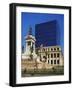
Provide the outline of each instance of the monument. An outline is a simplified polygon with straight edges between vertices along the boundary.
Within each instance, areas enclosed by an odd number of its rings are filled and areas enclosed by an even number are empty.
[[[24,53],[22,55],[22,59],[25,60],[30,60],[31,59],[35,60],[37,57],[35,50],[35,43],[36,39],[35,38],[32,34],[32,28],[30,26],[28,34],[25,38],[26,44],[26,45]]]

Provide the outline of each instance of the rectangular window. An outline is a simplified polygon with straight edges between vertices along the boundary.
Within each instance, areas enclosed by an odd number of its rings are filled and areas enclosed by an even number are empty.
[[[56,58],[56,53],[54,53],[54,58]]]
[[[53,58],[53,54],[51,54],[51,58]]]
[[[49,65],[49,61],[48,59],[48,63]]]
[[[56,64],[56,60],[54,60],[54,64]]]
[[[53,64],[53,60],[51,60],[51,64]]]
[[[57,60],[57,64],[60,64],[60,62],[61,61]]]
[[[61,54],[57,53],[57,57],[60,57],[60,55]]]

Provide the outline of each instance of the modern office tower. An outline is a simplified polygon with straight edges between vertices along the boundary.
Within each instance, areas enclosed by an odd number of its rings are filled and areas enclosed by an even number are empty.
[[[55,46],[60,44],[60,32],[58,22],[55,20],[51,21],[38,24],[35,25],[35,33],[36,43],[36,47],[40,47],[41,45],[46,46]]]

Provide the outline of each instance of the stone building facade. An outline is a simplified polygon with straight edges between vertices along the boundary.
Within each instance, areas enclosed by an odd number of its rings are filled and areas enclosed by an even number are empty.
[[[41,44],[41,47],[36,49],[37,53],[37,54],[40,58],[40,61],[38,62],[42,62],[49,65],[48,66],[47,68],[49,68],[55,66],[63,66],[64,64],[64,59],[61,48],[60,46],[55,46],[43,47]]]

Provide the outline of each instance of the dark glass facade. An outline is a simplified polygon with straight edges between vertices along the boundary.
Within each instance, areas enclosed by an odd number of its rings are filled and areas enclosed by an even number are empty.
[[[52,46],[59,45],[60,40],[59,36],[60,38],[59,27],[58,22],[55,20],[52,21],[43,23],[41,23],[36,25],[35,28],[35,33],[36,43],[36,47],[40,47],[41,44],[43,44],[43,46]]]

